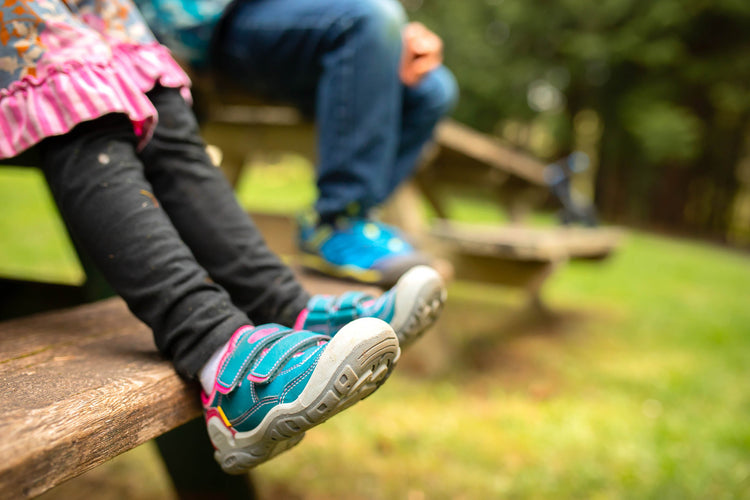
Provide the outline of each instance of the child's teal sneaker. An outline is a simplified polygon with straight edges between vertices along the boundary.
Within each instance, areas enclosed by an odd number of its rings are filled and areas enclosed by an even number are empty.
[[[299,315],[294,329],[303,329],[331,335],[335,334],[343,325],[357,318],[366,317],[375,317],[389,323],[398,337],[402,349],[413,342],[437,320],[443,307],[447,294],[442,278],[435,270],[427,266],[416,266],[408,271],[400,278],[395,286],[376,299],[362,292],[348,292],[339,296],[325,295],[315,295],[309,300],[306,308]]]
[[[398,341],[391,327],[377,318],[363,318],[348,323],[333,337],[307,331],[298,331],[274,324],[244,328],[235,333],[220,363],[212,394],[202,394],[209,436],[215,448],[215,458],[226,473],[242,473],[299,443],[305,432],[372,393],[383,383],[400,355]]]
[[[302,253],[301,262],[304,267],[336,277],[352,279],[360,282],[385,286],[392,286],[404,272],[417,265],[430,263],[431,258],[417,250],[394,229],[379,222],[365,218],[354,218],[340,217],[335,224],[316,225],[313,221],[299,220],[299,246]]]

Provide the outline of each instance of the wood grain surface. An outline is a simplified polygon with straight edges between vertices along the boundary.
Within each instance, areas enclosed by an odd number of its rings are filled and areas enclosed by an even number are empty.
[[[593,259],[606,257],[619,246],[623,238],[623,231],[618,228],[593,228],[556,226],[552,227],[507,226],[456,223],[452,221],[437,221],[430,232],[434,237],[451,244],[464,253],[524,261],[556,261],[580,258]]]
[[[486,134],[481,133],[467,126],[446,118],[438,126],[435,134],[437,143],[447,150],[457,152],[469,158],[473,158],[485,165],[517,176],[535,185],[546,186],[544,175],[544,164],[530,155],[513,150],[500,144],[497,140]]]
[[[5,402],[0,414],[0,497],[5,498],[32,497],[111,458],[200,415],[198,389],[177,376],[170,363],[158,356],[149,329],[133,317],[119,298],[64,311],[44,314],[0,324],[0,376]]]
[[[0,323],[0,383],[5,403],[0,411],[0,498],[12,499],[33,497],[66,480],[76,476],[117,455],[137,446],[200,415],[199,390],[197,385],[182,380],[175,372],[171,363],[161,358],[155,347],[150,329],[134,317],[120,298],[115,298],[70,309]],[[355,288],[379,295],[378,288],[358,286],[324,277],[296,272],[300,281],[310,292],[336,294]]]

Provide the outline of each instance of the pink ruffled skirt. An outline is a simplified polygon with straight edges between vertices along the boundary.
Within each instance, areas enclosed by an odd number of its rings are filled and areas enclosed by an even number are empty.
[[[66,133],[79,123],[97,118],[110,113],[124,113],[131,119],[142,146],[148,141],[157,119],[157,112],[145,94],[156,85],[181,89],[186,100],[190,102],[190,80],[165,47],[155,42],[146,45],[122,44],[111,47],[112,57],[106,61],[90,62],[76,60],[46,69],[44,77],[26,76],[0,91],[0,158],[9,158],[17,155],[47,137]]]

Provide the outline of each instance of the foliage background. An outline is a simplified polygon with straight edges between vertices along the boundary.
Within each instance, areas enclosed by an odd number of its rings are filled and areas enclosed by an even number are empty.
[[[742,0],[557,0],[466,0],[459,2],[441,2],[433,0],[404,0],[411,17],[425,23],[444,38],[447,65],[455,72],[463,94],[455,116],[461,121],[498,136],[510,144],[551,160],[578,149],[587,152],[593,160],[590,194],[609,220],[713,238],[739,245],[750,245],[750,168],[748,132],[750,120],[750,2]]]

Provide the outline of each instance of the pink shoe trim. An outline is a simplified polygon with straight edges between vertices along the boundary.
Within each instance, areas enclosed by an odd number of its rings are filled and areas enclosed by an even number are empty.
[[[268,379],[268,377],[259,377],[252,374],[248,374],[247,378],[250,382],[259,383],[265,383]]]
[[[265,328],[257,331],[250,336],[247,341],[251,344],[270,334],[277,332],[280,328],[272,327],[268,327],[270,328]]]
[[[298,315],[293,327],[294,330],[302,330],[303,328],[309,313],[309,311],[306,307]]]
[[[230,355],[239,342],[239,335],[241,335],[248,330],[244,327],[237,330],[230,341],[229,347],[223,356],[220,365],[220,367],[217,371],[217,377],[214,386],[214,390],[222,394],[227,394],[231,391],[232,387],[226,387],[220,384],[218,375],[224,368],[228,360]],[[267,327],[254,332],[248,339],[248,343],[251,344],[269,335],[277,332],[281,330],[281,328],[275,327]],[[268,378],[261,380],[255,380],[248,378],[248,380],[260,383],[265,382]],[[265,348],[261,354],[265,354],[269,349]],[[252,326],[248,328],[253,328]]]
[[[209,411],[207,408],[213,398],[213,393],[210,395],[205,392],[205,391],[201,390],[200,394],[201,400],[201,402],[204,408],[206,408],[207,413]]]

